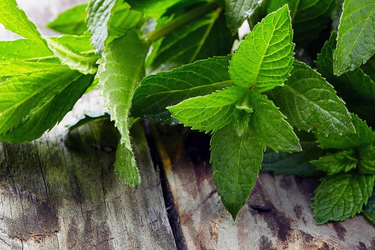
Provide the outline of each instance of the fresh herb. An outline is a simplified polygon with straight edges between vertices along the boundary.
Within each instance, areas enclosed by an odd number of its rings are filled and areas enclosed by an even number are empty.
[[[116,154],[115,171],[127,184],[134,186],[140,182],[129,133],[132,116],[168,124],[181,124],[211,134],[211,160],[214,180],[225,207],[235,219],[248,198],[261,169],[279,174],[323,177],[313,200],[314,215],[318,224],[346,219],[361,212],[375,222],[374,206],[375,158],[375,135],[371,128],[375,106],[374,62],[375,46],[375,3],[363,0],[345,0],[342,7],[333,0],[224,1],[186,0],[157,1],[143,0],[116,1],[90,0],[88,4],[75,7],[61,14],[47,26],[66,35],[59,37],[43,37],[14,0],[0,0],[0,23],[26,39],[0,43],[0,140],[18,144],[36,139],[59,122],[85,92],[98,86],[121,137]],[[244,21],[249,23],[251,30],[244,40],[235,42],[237,31]]]

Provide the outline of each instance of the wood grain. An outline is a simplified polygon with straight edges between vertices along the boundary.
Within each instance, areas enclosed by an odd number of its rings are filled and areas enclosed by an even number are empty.
[[[297,249],[375,249],[375,227],[362,216],[356,216],[343,222],[329,223],[318,227],[315,223],[310,205],[315,189],[320,182],[316,179],[300,178],[292,176],[287,177],[261,173],[251,194],[244,207],[240,212],[235,222],[225,209],[217,193],[215,184],[212,179],[212,173],[209,161],[209,136],[200,134],[181,127],[166,127],[156,126],[154,132],[156,143],[174,200],[182,233],[188,249],[192,250],[197,249]]]
[[[135,152],[142,176],[142,184],[134,188],[127,187],[114,173],[113,166],[115,151],[119,137],[118,133],[108,120],[83,126],[70,134],[68,142],[65,138],[67,132],[66,125],[74,123],[85,114],[100,114],[104,112],[102,99],[97,96],[97,90],[79,100],[72,112],[67,115],[59,126],[36,141],[19,145],[0,143],[0,249],[176,249],[173,235],[168,220],[158,174],[155,170],[149,154],[149,149],[142,129],[138,126],[132,131]],[[45,28],[45,24],[55,18],[57,14],[76,4],[87,2],[83,0],[16,0],[45,35],[53,35],[57,33]],[[0,40],[12,40],[20,37],[15,34],[0,28]]]
[[[72,131],[67,138],[66,129],[62,124],[55,128],[40,139],[33,142],[16,145],[0,143],[0,249],[176,249],[173,235],[168,220],[159,178],[151,160],[149,150],[142,127],[137,124],[132,130],[134,148],[143,183],[133,189],[129,187],[115,175],[113,165],[116,146],[120,136],[109,120],[102,121],[88,124]],[[82,109],[89,100],[100,100],[93,91],[91,95],[84,98],[75,109]],[[63,124],[75,115],[71,112]],[[91,108],[96,107],[91,103]]]

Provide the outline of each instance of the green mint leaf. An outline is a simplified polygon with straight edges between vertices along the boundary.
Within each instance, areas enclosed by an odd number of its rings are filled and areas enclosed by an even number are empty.
[[[65,47],[71,47],[71,49],[74,49],[75,53],[86,54],[93,54],[94,50],[94,48],[91,44],[90,38],[88,35],[80,36],[69,35],[65,35],[65,36],[54,37],[50,37],[47,39],[52,40],[53,40],[53,42],[61,44]]]
[[[366,63],[361,66],[361,68],[364,72],[366,74],[371,77],[372,80],[375,81],[375,56],[374,56],[370,58]]]
[[[83,114],[85,115],[79,120],[73,124],[71,124],[65,125],[68,127],[69,133],[75,130],[88,124],[96,123],[102,121],[106,121],[110,122],[110,115],[107,113],[103,113],[105,114],[96,115],[98,114],[92,115]],[[69,137],[69,134],[68,135]]]
[[[87,30],[87,25],[85,22],[85,20],[87,16],[86,7],[87,9],[87,4],[81,4],[83,5],[78,5],[64,12],[59,14],[57,18],[53,21],[47,24],[47,27],[56,31],[64,34],[77,35],[83,35]]]
[[[51,58],[53,57],[53,53],[43,44],[39,43],[35,43],[29,40],[23,39],[12,41],[0,41],[0,56],[1,54],[0,60],[17,59],[24,60],[26,59],[39,61],[40,59],[48,57]],[[56,63],[59,61],[55,59]]]
[[[87,12],[88,12],[86,21],[88,26],[88,29],[92,36],[92,43],[97,53],[101,52],[105,45],[105,41],[107,40],[109,32],[109,23],[113,14],[114,10],[114,6],[115,6],[118,0],[90,0],[87,8]]]
[[[253,114],[251,115],[251,119],[250,123],[258,140],[262,145],[270,147],[277,152],[279,150],[288,152],[297,151],[301,151],[301,147],[298,138],[293,131],[293,129],[287,121],[285,120],[286,118],[279,110],[272,101],[267,98],[267,96],[254,91],[250,91],[250,98],[252,102],[254,110]]]
[[[342,172],[347,172],[357,167],[358,159],[357,159],[353,150],[345,150],[347,151],[343,151],[333,154],[328,154],[319,158],[319,160],[317,160],[311,161],[312,164],[316,166],[318,170],[320,170],[324,171],[328,173],[328,175],[335,174]]]
[[[57,38],[56,37],[46,38],[49,47],[53,52],[56,57],[58,57],[63,65],[67,65],[71,68],[79,71],[84,74],[95,74],[97,70],[96,62],[99,58],[99,56],[92,53],[90,54],[80,53],[78,49],[84,47],[88,52],[94,49],[90,44],[90,40],[89,37],[64,36]]]
[[[274,174],[290,175],[294,175],[306,177],[313,177],[322,176],[324,173],[316,169],[310,162],[312,160],[317,158],[322,155],[322,150],[318,148],[316,143],[312,142],[301,142],[301,145],[304,151],[300,152],[291,153],[281,152],[277,153],[269,148],[267,148],[264,154],[262,165],[262,171],[267,172],[274,172]]]
[[[150,68],[154,62],[156,57],[158,56],[159,50],[160,47],[163,41],[166,36],[165,36],[152,43],[149,53],[146,60],[145,66],[147,70],[147,74],[151,74],[155,71],[151,68],[150,70]],[[175,16],[173,15],[171,16],[164,16],[156,20],[151,24],[155,25],[155,26],[153,30],[156,30],[160,28],[173,20]],[[160,71],[164,72],[174,68],[173,64],[171,67],[165,67],[166,69],[164,70],[164,66]],[[151,32],[153,31],[148,31]]]
[[[316,134],[319,143],[319,147],[326,149],[326,148],[343,149],[341,150],[353,149],[360,146],[370,145],[374,144],[374,140],[375,138],[372,129],[363,121],[356,115],[352,114],[352,122],[355,128],[356,133],[346,133],[342,135],[336,134],[330,134],[328,137],[322,134]]]
[[[261,166],[261,162],[263,157],[263,148],[256,138],[253,131],[251,129],[247,129],[241,136],[238,136],[233,126],[230,124],[218,131],[214,132],[211,141],[211,158],[213,174],[213,179],[216,184],[218,193],[221,197],[225,207],[231,214],[234,220],[248,198],[258,176],[259,170]]]
[[[336,0],[307,0],[303,1],[298,1],[299,3],[298,8],[293,17],[292,15],[293,21],[292,23],[294,32],[294,41],[298,47],[305,47],[312,42],[317,39],[323,30],[327,27],[327,23],[330,21],[330,17],[333,10],[336,4]]]
[[[346,102],[349,109],[353,109],[353,107],[360,106],[366,106],[369,108],[375,109],[375,84],[371,78],[367,75],[359,68],[354,69],[354,71],[349,71],[344,73],[340,76],[335,76],[333,72],[333,51],[336,45],[336,34],[337,33],[333,32],[329,41],[324,45],[322,49],[321,54],[318,55],[318,59],[315,63],[319,72],[331,83],[340,94],[340,95]],[[364,113],[358,110],[360,114]]]
[[[248,91],[243,97],[236,102],[232,120],[233,127],[234,127],[236,131],[238,136],[242,136],[242,135],[248,128],[250,124],[250,119],[252,116],[253,111],[254,111],[250,93]]]
[[[301,1],[299,0],[275,0],[269,2],[267,8],[267,13],[270,13],[278,10],[278,9],[286,4],[288,4],[289,9],[292,20],[292,22],[298,10],[299,6],[301,3]],[[304,3],[305,5],[308,3]],[[312,2],[311,0],[310,3]]]
[[[371,221],[374,223],[375,223],[375,193],[373,193],[371,197],[368,199],[368,203],[364,206],[363,210],[363,214]]]
[[[350,172],[346,173],[342,173],[322,178],[320,185],[315,191],[314,203],[312,205],[314,212],[314,216],[317,224],[323,224],[329,221],[341,221],[353,216],[360,212],[361,212],[363,205],[366,204],[368,199],[372,193],[375,179],[375,175],[364,175],[354,172]]]
[[[343,12],[340,21],[338,32],[337,47],[334,53],[334,71],[335,75],[340,75],[350,70],[354,70],[354,69],[367,61],[370,57],[374,55],[375,51],[375,5],[373,1],[365,0],[346,0],[343,5]]]
[[[119,175],[119,177],[125,181],[128,185],[133,186],[139,184],[141,180],[140,176],[135,160],[134,154],[131,148],[129,149],[127,144],[120,142],[119,143],[116,152],[116,160],[114,165],[115,167],[115,173]]]
[[[355,130],[351,121],[351,117],[345,106],[345,103],[337,96],[333,87],[318,73],[303,63],[295,61],[293,65],[293,69],[290,76],[283,87],[278,87],[266,94],[280,107],[281,112],[288,117],[288,122],[294,127],[307,131],[315,129],[323,136],[331,134],[350,133],[354,133]]]
[[[25,38],[30,40],[35,43],[46,46],[45,41],[41,37],[41,35],[34,24],[30,21],[24,11],[19,8],[15,0],[0,0],[0,23],[4,25],[5,28],[24,37]]]
[[[166,14],[167,9],[172,7],[177,4],[183,6],[190,5],[201,2],[205,2],[207,0],[168,0],[164,1],[144,0],[127,0],[127,1],[131,6],[132,9],[142,12],[151,17],[158,18],[160,18],[165,12]]]
[[[62,67],[49,71],[42,71],[11,77],[7,81],[0,84],[0,98],[2,101],[0,104],[0,140],[15,143],[20,143],[33,140],[39,138],[46,131],[50,129],[65,116],[66,113],[71,110],[76,102],[82,95],[93,80],[93,75],[84,76],[77,71],[73,71],[66,67]]]
[[[129,4],[120,0],[114,8],[113,6],[113,15],[110,21],[110,26],[108,38],[106,41],[106,44],[115,39],[124,35],[127,30],[133,27],[143,25],[143,14],[137,11],[131,10]],[[87,4],[83,4],[74,7],[59,15],[57,19],[48,24],[47,27],[59,32],[66,34],[75,35],[82,35],[86,32],[88,27],[85,21],[87,14]]]
[[[251,115],[251,113],[247,112],[244,110],[239,110],[236,104],[236,108],[234,111],[232,120],[233,124],[233,126],[235,129],[238,136],[242,136],[243,133],[248,129],[250,121]]]
[[[65,67],[59,64],[55,63],[54,63],[32,62],[14,59],[8,60],[10,59],[6,60],[0,60],[0,81],[4,80],[10,77],[20,75],[22,74],[35,72],[42,71],[50,71],[56,69],[66,69]]]
[[[97,70],[96,62],[99,57],[93,53],[93,48],[90,43],[90,38],[87,36],[63,36],[61,37],[50,37],[46,39],[51,50],[47,49],[44,45],[38,44],[28,40],[23,39],[12,41],[0,42],[0,52],[3,56],[3,61],[10,60],[23,60],[25,65],[29,62],[35,62],[34,66],[37,67],[37,62],[45,62],[50,64],[50,67],[58,67],[56,65],[61,63],[67,65],[72,69],[76,69],[85,74],[94,74]],[[19,70],[21,69],[13,69],[13,71]],[[55,58],[56,55],[59,59]]]
[[[232,83],[230,79],[228,71],[229,61],[229,57],[215,57],[205,60],[197,61],[192,64],[186,65],[180,68],[176,68],[169,72],[164,72],[154,75],[149,76],[143,79],[140,85],[136,90],[133,99],[133,103],[131,111],[131,115],[156,120],[154,118],[164,114],[163,122],[171,122],[170,113],[166,109],[167,106],[175,105],[189,98],[209,94],[227,87]]]
[[[157,42],[157,46],[153,46],[153,60],[151,66],[151,71],[163,70],[180,66],[187,63],[191,63],[196,60],[205,59],[215,56],[227,56],[231,51],[233,40],[231,33],[227,27],[226,27],[224,15],[219,10],[209,14],[174,31],[165,37],[159,42]]]
[[[336,0],[277,0],[275,1],[271,1],[267,10],[268,14],[269,13],[276,10],[285,4],[288,4],[291,12],[292,23],[294,34],[294,41],[298,47],[304,48],[305,47],[319,37],[320,33],[325,29],[328,22],[331,14],[336,4]]]
[[[235,110],[235,103],[245,95],[245,92],[242,88],[235,86],[204,96],[194,97],[186,100],[174,106],[168,107],[168,110],[173,114],[171,115],[185,125],[201,131],[206,131],[206,132],[219,130],[232,121],[233,114]]]
[[[335,31],[337,32],[340,21],[340,20],[342,13],[342,8],[344,0],[337,0],[337,3],[332,12],[331,17],[332,22],[331,23],[331,30]]]
[[[108,44],[116,38],[122,37],[126,32],[129,29],[136,27],[140,29],[146,20],[143,14],[137,11],[131,9],[128,3],[121,1],[119,1],[113,11],[113,15],[110,21],[110,26],[108,38],[105,44]]]
[[[128,117],[133,95],[138,82],[144,73],[144,62],[150,45],[141,42],[139,32],[135,29],[129,29],[124,37],[116,39],[109,44],[103,51],[103,58],[98,61],[99,65],[98,73],[100,92],[103,95],[105,104],[109,109],[111,113],[111,119],[115,121],[115,125],[119,130],[121,135],[120,150],[123,154],[117,158],[115,164],[117,171],[129,186],[133,186],[140,182],[140,178],[134,178],[134,170],[136,167],[129,134],[129,122]]]
[[[239,0],[241,1],[235,0],[225,0],[225,7],[227,20],[227,24],[233,35],[237,33],[238,28],[242,25],[245,20],[251,16],[263,1],[264,0]]]
[[[375,174],[375,146],[371,145],[367,145],[369,146],[360,147],[359,150],[359,165],[358,163],[359,172],[363,174]]]
[[[246,88],[255,87],[260,93],[282,85],[292,69],[294,43],[292,43],[292,37],[293,33],[291,27],[291,22],[287,4],[276,12],[270,14],[254,27],[254,29],[240,45],[237,51],[232,57],[230,64],[229,71],[231,78],[236,85]]]

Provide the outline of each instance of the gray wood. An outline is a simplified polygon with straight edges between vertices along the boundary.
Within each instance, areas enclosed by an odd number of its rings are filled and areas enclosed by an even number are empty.
[[[153,166],[143,131],[138,125],[133,132],[135,152],[142,176],[142,184],[134,188],[127,187],[114,173],[113,164],[118,135],[109,122],[87,125],[74,132],[70,138],[70,149],[64,145],[64,136],[67,130],[65,126],[74,122],[85,113],[103,113],[103,100],[97,97],[97,90],[79,101],[72,112],[67,115],[60,125],[36,141],[19,145],[0,143],[0,249],[176,249],[174,239],[168,220],[158,174]],[[44,27],[47,22],[52,20],[59,13],[78,3],[87,2],[83,0],[16,0],[45,35],[55,35],[56,33]],[[19,36],[0,28],[0,40],[11,40],[19,38]]]
[[[243,209],[239,213],[235,223],[230,214],[225,209],[217,193],[215,184],[212,179],[212,171],[209,162],[209,138],[190,133],[186,129],[158,127],[157,132],[154,128],[156,144],[160,154],[178,215],[176,220],[180,222],[181,231],[187,248],[191,250],[198,249],[262,249],[266,250],[273,249],[375,249],[375,227],[362,216],[356,216],[343,222],[328,223],[319,226],[315,223],[310,205],[315,189],[320,181],[316,179],[306,179],[290,176],[291,177],[276,176],[265,173],[261,173],[251,194]]]
[[[129,187],[115,175],[113,166],[115,150],[119,136],[112,123],[107,120],[83,126],[71,133],[68,141],[69,149],[64,143],[65,124],[73,119],[75,113],[70,113],[63,123],[36,141],[19,145],[15,145],[4,143],[0,143],[0,249],[176,249],[174,239],[168,220],[159,178],[153,166],[142,127],[136,124],[132,132],[135,152],[142,178],[142,183],[134,188]],[[89,103],[92,108],[100,107],[100,102],[95,104],[92,100],[99,100],[94,91],[91,96],[86,96],[75,109],[78,110],[84,108],[84,103]]]

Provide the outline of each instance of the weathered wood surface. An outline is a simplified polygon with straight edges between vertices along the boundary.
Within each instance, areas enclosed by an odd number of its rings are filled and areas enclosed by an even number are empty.
[[[175,235],[178,249],[367,249],[375,249],[375,228],[361,216],[342,222],[316,226],[312,216],[311,199],[318,180],[261,174],[248,201],[235,222],[224,208],[217,194],[209,162],[207,137],[194,136],[186,137],[186,129],[179,131],[167,128],[156,141],[169,185],[172,195],[170,200],[162,194],[158,176],[152,165],[143,133],[139,129],[133,134],[137,158],[141,168],[142,184],[135,188],[129,188],[113,173],[114,150],[118,136],[107,121],[80,128],[71,138],[70,149],[65,146],[62,139],[65,124],[76,120],[76,115],[102,108],[100,99],[87,97],[76,106],[75,113],[69,115],[60,126],[35,142],[18,145],[0,143],[0,249],[176,249],[172,230]],[[85,0],[16,0],[45,35],[57,34],[43,27],[59,13],[75,4],[86,2]],[[12,40],[20,37],[0,28],[0,40]],[[169,227],[166,209],[173,223]],[[169,207],[163,206],[165,197]]]
[[[61,125],[34,142],[17,145],[0,143],[0,249],[176,249],[174,239],[168,220],[159,178],[153,166],[143,130],[140,126],[135,126],[132,132],[135,152],[142,177],[142,183],[133,189],[129,187],[115,175],[113,166],[115,150],[119,137],[118,133],[108,119],[100,122],[82,126],[69,136],[69,148],[64,145],[63,133],[67,129]],[[88,103],[91,108],[100,107],[100,99],[95,96],[90,98],[86,97],[81,100],[77,109],[85,107],[83,103]],[[73,117],[75,113],[67,115]]]
[[[375,227],[362,216],[356,216],[343,222],[329,223],[325,225],[317,226],[314,221],[311,206],[311,199],[319,182],[315,179],[305,179],[291,176],[285,177],[262,173],[259,177],[249,199],[234,222],[229,213],[225,210],[217,193],[215,184],[212,180],[212,173],[209,161],[209,137],[190,132],[183,128],[175,129],[163,127],[158,127],[156,134],[156,145],[159,150],[174,201],[186,247],[191,250],[198,249],[260,249],[264,250],[273,249],[368,249],[375,250]]]
[[[78,102],[73,113],[69,114],[59,126],[36,141],[19,145],[0,143],[0,249],[176,249],[174,238],[168,220],[158,174],[153,166],[143,131],[138,126],[133,134],[135,152],[142,176],[142,184],[134,188],[127,187],[114,173],[113,165],[115,148],[118,140],[118,133],[108,121],[87,125],[74,132],[70,138],[70,149],[64,145],[63,136],[66,131],[65,125],[74,121],[85,113],[102,112],[103,101],[94,94],[87,96]],[[45,35],[57,35],[53,31],[45,28],[45,24],[52,20],[61,12],[76,4],[87,2],[84,0],[16,0]],[[0,40],[13,40],[21,37],[0,27]]]

